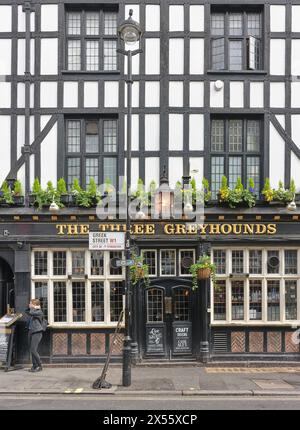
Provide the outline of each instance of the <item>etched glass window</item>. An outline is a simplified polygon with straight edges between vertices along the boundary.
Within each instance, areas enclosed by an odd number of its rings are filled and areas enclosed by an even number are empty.
[[[212,120],[211,123],[211,151],[218,152],[223,152],[224,150],[224,121],[222,120]]]
[[[104,152],[116,152],[117,150],[117,121],[113,120],[104,120],[103,123],[103,130],[104,148]]]
[[[34,254],[34,274],[37,276],[43,276],[48,275],[48,252],[46,251],[35,251]]]
[[[242,281],[233,281],[231,282],[232,304],[232,320],[243,320],[244,318],[244,282]]]
[[[122,275],[122,267],[116,267],[115,265],[116,259],[121,260],[122,260],[123,255],[122,252],[118,251],[112,251],[109,253],[110,257],[110,275],[114,276],[118,276]]]
[[[297,320],[297,280],[286,280],[285,283],[285,319],[288,320]]]
[[[121,312],[123,308],[123,282],[111,282],[110,285],[110,318],[111,322],[118,322],[120,315]]]
[[[271,250],[267,252],[267,273],[270,274],[278,274],[280,269],[280,262],[279,251],[275,250]]]
[[[72,254],[72,274],[75,276],[81,276],[85,274],[85,252],[83,251],[73,251]]]
[[[36,282],[34,283],[35,293],[35,298],[40,300],[41,308],[43,312],[46,319],[48,318],[48,282]]]
[[[267,309],[268,321],[279,321],[280,319],[280,281],[278,280],[269,280],[271,281],[267,281]]]
[[[66,275],[66,252],[64,251],[54,251],[53,254],[53,275],[56,276],[62,276]]]
[[[80,121],[76,121],[71,120],[67,121],[67,149],[69,153],[81,152],[80,151]]]
[[[54,304],[53,302],[54,316],[54,322],[67,322],[67,296],[66,283],[64,282],[54,282],[53,285],[53,298]]]
[[[103,251],[91,251],[90,257],[91,271],[91,275],[94,276],[103,276],[104,274],[104,255]]]
[[[190,268],[193,263],[194,265],[194,251],[192,250],[180,250],[179,255],[180,253],[180,275],[190,275]]]
[[[249,250],[249,273],[252,274],[261,274],[262,272],[262,251],[260,250]]]
[[[144,259],[144,264],[146,264],[148,266],[148,270],[149,276],[156,276],[157,272],[157,256],[156,251],[152,250],[143,250],[142,253],[142,255]]]
[[[225,321],[226,319],[226,303],[227,305],[226,296],[226,281],[224,280],[218,280],[216,285],[214,287],[214,320],[221,320]]]
[[[236,274],[240,274],[244,273],[244,251],[240,250],[233,250],[232,253],[232,273]]]
[[[161,255],[160,253],[161,261],[161,275],[164,276],[172,276],[176,275],[176,251],[174,250],[161,250]]]
[[[150,288],[152,289],[147,290],[147,322],[163,322],[164,308],[164,294],[163,290],[155,288]]]
[[[224,250],[214,250],[213,255],[213,261],[216,267],[216,273],[219,274],[225,274],[226,272],[226,251]]]
[[[103,322],[104,320],[104,286],[103,282],[92,282],[91,285],[91,290],[92,298],[91,296],[92,316],[92,321],[95,322]]]
[[[298,270],[298,263],[297,250],[285,250],[284,254],[285,256],[285,274],[294,275],[292,274],[297,274]]]
[[[85,282],[72,282],[72,301],[73,305],[72,312],[73,322],[84,322],[86,318],[85,317]]]
[[[175,288],[174,290],[173,303],[173,314],[174,320],[179,321],[189,321],[191,317],[190,314],[190,289],[181,287],[183,288]]]
[[[258,280],[250,280],[249,283],[249,319],[252,320],[261,320],[262,318],[262,281]]]

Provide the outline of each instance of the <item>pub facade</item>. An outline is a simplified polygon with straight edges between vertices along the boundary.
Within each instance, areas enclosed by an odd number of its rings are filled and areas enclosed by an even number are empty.
[[[74,194],[74,179],[85,190],[93,180],[97,187],[104,183],[117,188],[119,176],[126,176],[126,64],[116,50],[118,45],[117,28],[131,10],[144,31],[141,43],[143,52],[133,59],[132,190],[142,181],[148,191],[154,181],[158,185],[165,168],[171,190],[177,189],[183,178],[192,178],[199,188],[207,178],[211,198],[206,202],[203,221],[173,218],[157,219],[147,216],[131,220],[131,241],[136,254],[143,256],[149,272],[149,283],[132,285],[130,321],[133,356],[135,360],[217,361],[250,360],[299,360],[300,294],[300,209],[297,205],[297,194],[300,189],[300,135],[298,123],[300,111],[300,1],[238,1],[162,0],[81,2],[77,0],[19,1],[0,0],[0,75],[0,123],[1,132],[0,182],[14,188],[16,181],[21,184],[24,203],[18,206],[7,201],[2,187],[0,207],[0,311],[3,316],[8,306],[22,313],[31,298],[40,298],[49,323],[41,348],[42,359],[49,363],[98,362],[106,357],[124,302],[125,268],[113,263],[124,258],[122,251],[97,251],[89,248],[89,234],[96,232],[124,232],[125,220],[110,214],[106,220],[98,219],[96,208],[68,202],[52,211],[51,204],[31,199],[63,178],[69,194]],[[231,207],[225,200],[220,204],[221,177],[226,177],[231,190],[239,179],[256,197],[256,205]],[[202,254],[209,254],[216,268],[215,279],[201,280],[195,290],[189,268]],[[28,362],[26,320],[18,321],[16,340],[16,358],[19,363]],[[270,190],[292,190],[294,195],[288,202],[270,202],[262,192],[269,177]],[[122,329],[113,350],[113,360],[121,360],[123,336]]]

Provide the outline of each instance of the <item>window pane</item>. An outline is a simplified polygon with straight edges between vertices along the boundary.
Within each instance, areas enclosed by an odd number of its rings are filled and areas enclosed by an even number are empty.
[[[261,35],[261,14],[257,13],[249,13],[247,14],[248,30],[248,34],[249,36],[260,37]]]
[[[181,287],[183,288],[176,288],[174,292],[173,301],[173,310],[174,320],[179,321],[189,321],[190,319],[190,289]]]
[[[116,52],[117,46],[117,41],[105,40],[103,43],[103,48],[104,56],[103,60],[104,64],[104,70],[117,70],[117,50]]]
[[[224,35],[224,14],[220,13],[213,13],[211,16],[211,35]]]
[[[181,250],[180,253],[180,275],[190,275],[190,271],[189,270],[191,265],[194,264],[194,252],[191,250]]]
[[[46,319],[48,319],[48,283],[46,282],[36,282],[34,283],[35,291],[35,298],[40,300],[42,310]]]
[[[73,322],[84,322],[85,320],[85,283],[83,282],[72,282],[72,297],[73,309],[72,313],[73,317]]]
[[[224,250],[214,250],[213,253],[213,261],[216,267],[216,273],[219,274],[225,274],[226,272],[226,251]]]
[[[99,151],[99,139],[98,126],[98,122],[94,121],[92,122],[87,122],[86,125],[86,152],[89,153],[98,153]]]
[[[258,157],[247,157],[247,184],[248,182],[251,177],[254,181],[254,185],[255,193],[258,197],[260,194],[260,158]]]
[[[285,274],[297,274],[298,270],[297,269],[298,261],[297,254],[297,250],[285,250]]]
[[[91,275],[94,276],[103,276],[104,274],[104,255],[103,251],[91,251],[91,256],[90,254],[91,260]]]
[[[119,267],[115,268],[110,265],[110,275],[114,276],[118,276],[122,275],[122,267]],[[123,255],[121,251],[111,251],[110,254],[110,261],[116,258],[122,260]]]
[[[249,284],[249,319],[252,320],[261,320],[262,318],[262,282],[258,280],[254,280],[256,281],[250,281]]]
[[[240,41],[229,41],[229,69],[232,70],[242,70],[242,42]]]
[[[242,150],[243,144],[242,146],[243,140],[243,121],[241,120],[230,120],[229,123],[229,151],[232,152],[241,152]]]
[[[54,322],[66,322],[67,320],[67,308],[66,287],[66,283],[64,282],[54,282],[53,287],[54,296],[53,294],[54,305]]]
[[[236,274],[240,274],[244,273],[244,251],[240,250],[233,250],[232,253],[232,273]]]
[[[103,160],[103,177],[104,181],[109,180],[112,185],[116,188],[117,172],[117,159],[115,158],[111,158],[105,157]]]
[[[89,35],[99,35],[99,13],[97,12],[86,12],[86,34]]]
[[[243,18],[241,13],[230,13],[229,16],[229,35],[234,36],[238,35],[238,36],[243,34],[243,26],[242,22]]]
[[[153,276],[157,274],[157,268],[156,253],[155,251],[147,250],[143,250],[142,253],[142,255],[144,259],[144,264],[148,265],[148,270],[149,276]]]
[[[107,35],[116,35],[117,33],[117,13],[115,12],[105,12],[104,15],[104,34]]]
[[[226,281],[222,280],[218,280],[217,284],[214,288],[214,320],[226,320]]]
[[[68,67],[67,65],[68,70],[74,71],[81,70],[81,44],[80,40],[68,40]]]
[[[244,318],[244,285],[243,281],[232,281],[231,285],[232,295],[232,320],[243,320]]]
[[[267,284],[267,294],[268,314],[268,321],[279,321],[280,319],[280,284],[278,280],[273,280],[275,281],[268,281]]]
[[[95,322],[103,322],[104,320],[104,284],[101,282],[92,282],[91,285],[91,292],[92,298],[91,296],[92,308],[92,321]]]
[[[64,251],[57,251],[53,252],[53,275],[56,276],[62,276],[66,275],[66,252]]]
[[[230,188],[234,188],[236,183],[237,179],[242,177],[242,158],[240,157],[229,157],[229,173],[228,184]]]
[[[222,120],[212,120],[211,123],[211,151],[224,151],[224,121]]]
[[[80,12],[69,12],[67,15],[67,31],[68,35],[80,35],[81,31],[81,16]]]
[[[163,290],[155,288],[152,288],[147,291],[147,322],[163,322],[164,309],[163,308],[163,299],[164,295]]]
[[[161,250],[161,275],[168,275],[168,276],[177,274],[176,273],[176,265],[175,267],[176,259],[176,251],[174,250]]]
[[[47,276],[48,274],[48,270],[47,266],[48,260],[48,255],[47,251],[35,251],[34,254],[34,274],[37,276]]]
[[[104,152],[116,152],[117,150],[117,121],[113,120],[104,120],[103,122],[104,136]]]
[[[224,38],[220,38],[216,39],[211,40],[211,53],[212,69],[215,70],[223,70],[225,67],[225,45]]]
[[[222,177],[224,174],[224,157],[212,157],[211,162],[211,184],[212,198],[215,199],[217,198],[217,194],[221,185],[221,181]]]
[[[261,42],[259,39],[252,37],[254,36],[249,36],[249,38],[247,42],[248,50],[248,68],[252,70],[257,70],[261,68]]]
[[[279,251],[273,250],[267,252],[267,273],[270,274],[278,274],[279,272],[280,265],[279,262]]]
[[[262,272],[262,251],[260,250],[250,250],[249,253],[249,273],[252,274],[261,274]]]
[[[80,152],[80,121],[67,121],[67,151],[71,153],[76,152]]]
[[[99,181],[99,166],[98,159],[94,158],[88,158],[84,161],[86,161],[86,185],[88,185],[89,184],[91,179],[94,179],[95,182],[98,187]]]
[[[87,41],[86,44],[86,70],[89,71],[94,71],[99,70],[99,42],[97,41]]]
[[[289,281],[285,281],[285,319],[288,320],[297,320],[297,281],[295,280],[287,280]]]
[[[110,285],[110,318],[111,322],[118,322],[120,315],[121,312],[123,308],[123,282],[111,282]]]
[[[85,252],[83,251],[72,251],[72,274],[81,276],[85,274]]]
[[[260,148],[260,122],[255,120],[248,120],[247,123],[247,151],[250,152],[259,152]]]
[[[78,179],[80,183],[81,174],[80,176],[80,158],[68,158],[67,163],[68,163],[67,170],[67,180],[68,188],[70,189],[72,185],[74,179]]]

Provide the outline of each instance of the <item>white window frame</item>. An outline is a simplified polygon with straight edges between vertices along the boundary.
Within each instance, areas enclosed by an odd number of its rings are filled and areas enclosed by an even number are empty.
[[[181,271],[181,262],[182,258],[181,253],[187,251],[192,252],[193,256],[193,265],[195,262],[195,249],[179,249],[178,254],[179,252],[179,263],[178,268],[179,272],[179,276],[190,277],[192,277],[192,274],[182,274]]]
[[[159,250],[159,254],[160,258],[159,259],[159,263],[160,277],[164,277],[168,278],[173,277],[177,275],[177,249],[175,248],[167,249],[169,248],[164,248]],[[162,263],[161,265],[162,259],[161,257],[162,251],[173,251],[175,254],[175,263],[174,265],[175,269],[175,273],[168,275],[163,275],[162,272]]]
[[[154,252],[155,254],[155,274],[153,274],[149,275],[149,278],[154,277],[152,278],[157,277],[158,269],[158,262],[157,249],[148,249],[146,248],[141,250],[141,256],[143,257],[144,252]]]

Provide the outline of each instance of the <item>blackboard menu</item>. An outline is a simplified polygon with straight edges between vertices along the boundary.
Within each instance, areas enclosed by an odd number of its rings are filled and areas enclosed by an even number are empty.
[[[191,353],[192,351],[192,327],[190,323],[175,323],[173,326],[173,352],[176,353]]]
[[[154,354],[155,353],[160,354],[164,353],[164,343],[165,331],[164,326],[148,326],[146,330],[146,338],[147,352],[150,353]]]
[[[0,333],[0,362],[5,362],[7,361],[7,357],[9,344],[10,334],[2,333]]]

